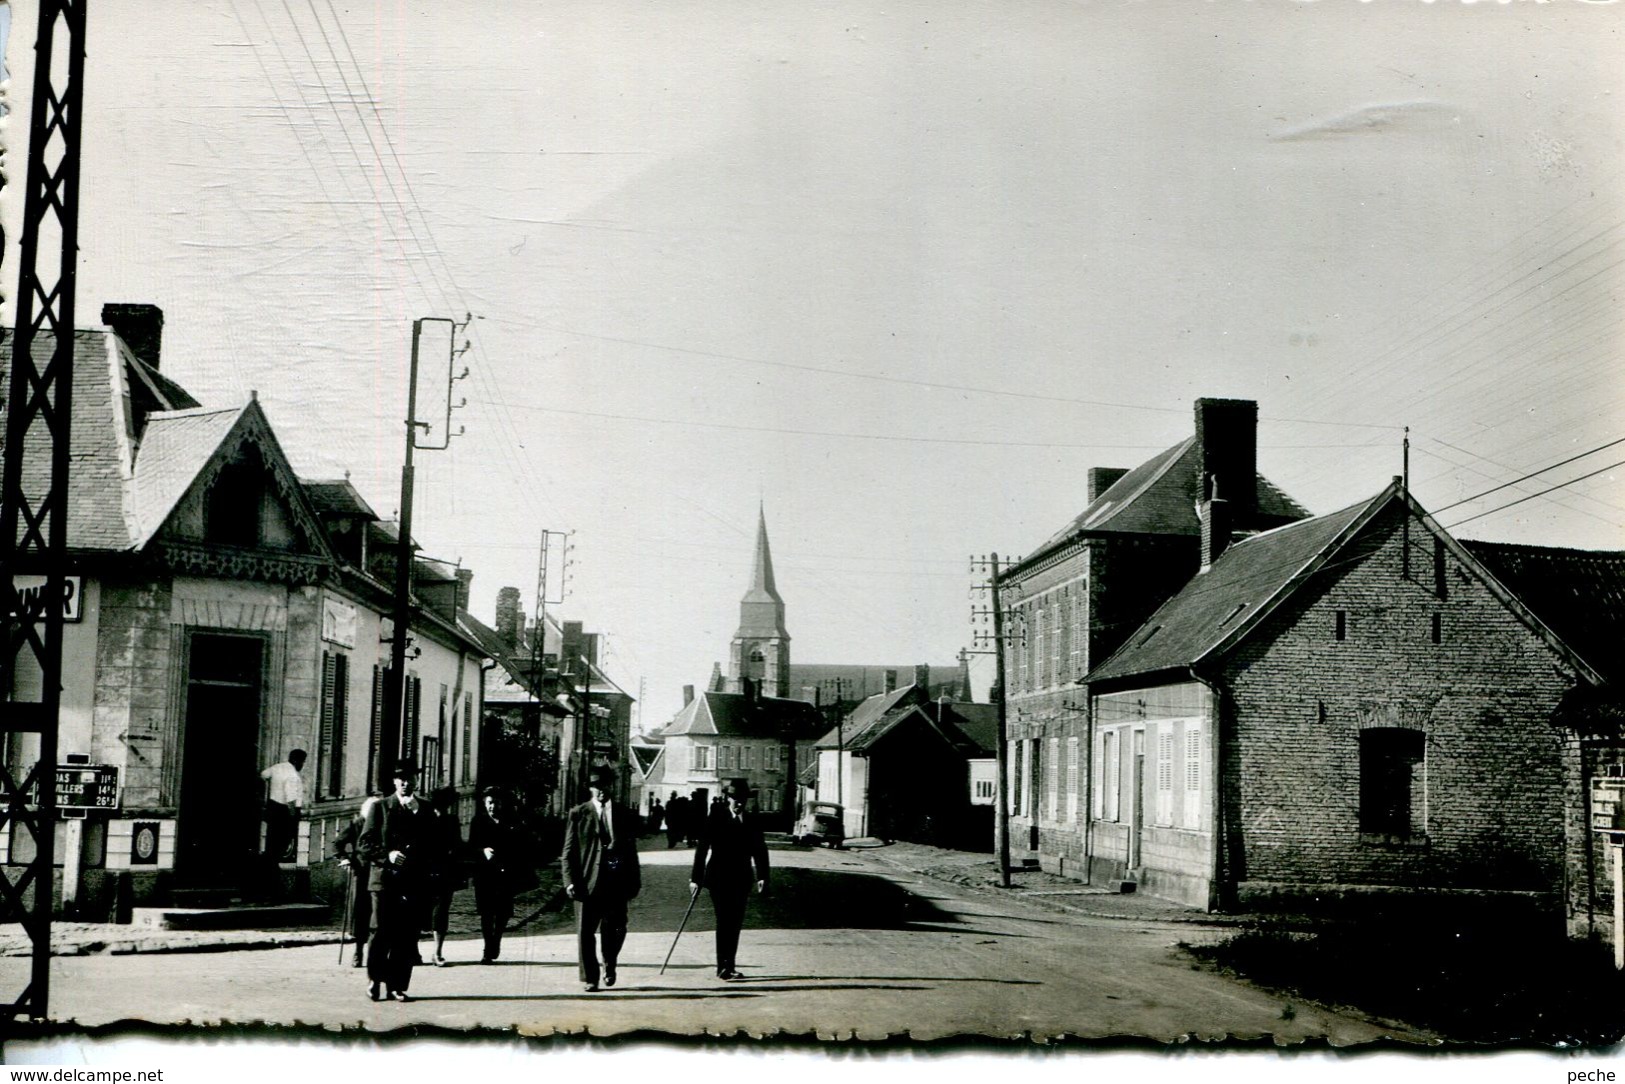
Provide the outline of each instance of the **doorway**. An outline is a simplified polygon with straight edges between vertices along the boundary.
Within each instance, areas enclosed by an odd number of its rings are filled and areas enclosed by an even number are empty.
[[[1136,730],[1133,734],[1131,822],[1127,865],[1131,872],[1137,870],[1141,864],[1144,801],[1145,753],[1146,738],[1144,730]]]
[[[235,886],[246,885],[257,860],[263,787],[259,779],[258,747],[263,699],[265,641],[259,636],[194,632],[188,639],[186,653],[187,673],[178,810],[176,876],[184,885]]]

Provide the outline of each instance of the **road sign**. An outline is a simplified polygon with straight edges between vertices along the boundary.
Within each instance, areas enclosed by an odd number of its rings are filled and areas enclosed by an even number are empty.
[[[112,765],[59,764],[56,770],[56,796],[58,809],[111,810],[118,808],[118,768]]]

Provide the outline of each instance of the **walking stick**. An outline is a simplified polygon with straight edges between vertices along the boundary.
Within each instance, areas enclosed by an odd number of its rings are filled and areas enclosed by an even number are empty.
[[[699,894],[699,888],[697,884],[692,894],[690,902],[681,922],[678,930],[659,973],[663,975],[670,961],[672,955],[695,905]]]
[[[341,920],[341,936],[338,962],[343,965],[350,919],[353,912],[353,896],[355,889],[355,875],[347,868],[344,872],[346,884],[344,910]]]

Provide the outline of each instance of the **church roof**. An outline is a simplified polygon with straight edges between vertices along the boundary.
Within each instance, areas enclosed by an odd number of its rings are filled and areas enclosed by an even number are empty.
[[[789,639],[784,620],[784,603],[777,591],[765,521],[765,511],[759,508],[759,520],[751,582],[741,601],[739,626],[734,639],[753,638],[768,638]]]

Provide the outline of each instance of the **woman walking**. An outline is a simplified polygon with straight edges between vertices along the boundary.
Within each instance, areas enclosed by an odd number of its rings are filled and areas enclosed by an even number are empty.
[[[483,941],[482,965],[493,963],[500,957],[502,936],[512,916],[515,874],[519,871],[521,858],[518,832],[501,796],[495,789],[487,789],[482,793],[481,806],[471,824],[468,843],[473,865],[473,880],[476,908],[480,916]]]

